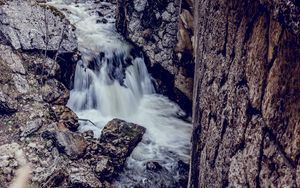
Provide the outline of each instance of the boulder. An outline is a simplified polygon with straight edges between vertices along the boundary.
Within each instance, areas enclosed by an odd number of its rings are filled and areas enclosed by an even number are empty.
[[[106,155],[111,159],[111,164],[114,168],[113,174],[115,175],[123,169],[125,163],[127,158],[142,139],[142,137],[146,130],[145,128],[139,125],[132,123],[127,122],[119,119],[114,119],[107,123],[107,124],[103,129],[100,138],[100,146],[101,154]]]
[[[107,123],[107,124],[103,129],[100,137],[100,141],[101,143],[104,147],[104,151],[110,155],[114,157],[121,158],[125,158],[129,156],[133,150],[141,140],[144,133],[145,133],[146,129],[143,127],[139,125],[133,123],[129,123],[125,121],[118,119],[114,119]]]
[[[152,171],[156,172],[161,170],[163,168],[158,162],[154,161],[149,161],[144,165],[146,165],[146,169]]]
[[[0,91],[0,115],[9,114],[13,113],[17,111],[17,105],[9,96],[5,94]]]
[[[66,131],[46,131],[42,133],[43,138],[49,139],[53,141],[55,145],[61,153],[65,153],[69,158],[74,160],[77,159],[81,158],[85,153],[87,147],[87,143],[85,139],[79,134],[74,133]]]
[[[41,89],[43,97],[43,99],[45,102],[59,105],[66,105],[69,98],[69,90],[60,82],[54,79],[48,79]]]

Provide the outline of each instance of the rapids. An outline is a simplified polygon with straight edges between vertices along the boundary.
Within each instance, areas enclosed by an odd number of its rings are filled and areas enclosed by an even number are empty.
[[[142,53],[138,52],[134,47],[129,44],[115,31],[114,20],[114,5],[106,2],[100,2],[96,5],[93,1],[81,1],[81,3],[75,3],[71,0],[54,0],[48,3],[63,11],[70,20],[76,27],[76,32],[79,44],[79,50],[82,54],[82,60],[78,61],[75,74],[74,87],[70,95],[68,105],[81,119],[89,119],[97,125],[96,127],[88,122],[81,122],[80,131],[93,130],[95,137],[99,137],[102,129],[107,122],[114,118],[118,118],[144,126],[147,130],[142,141],[135,149],[132,154],[128,159],[125,169],[114,184],[115,187],[123,187],[137,184],[152,187],[158,186],[157,178],[150,178],[145,166],[146,162],[151,161],[158,161],[167,171],[163,174],[156,177],[163,178],[166,184],[171,186],[178,176],[178,171],[176,167],[179,160],[188,163],[189,156],[191,129],[191,124],[181,119],[185,114],[177,105],[166,97],[156,93],[153,84],[153,80],[147,70]],[[104,6],[104,18],[108,23],[99,22],[99,16],[96,10],[100,9]]]

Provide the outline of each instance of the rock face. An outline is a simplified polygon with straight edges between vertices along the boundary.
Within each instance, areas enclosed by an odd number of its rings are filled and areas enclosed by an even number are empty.
[[[72,56],[75,52],[77,48],[77,40],[75,34],[75,27],[67,20],[63,14],[53,7],[46,5],[41,5],[36,2],[19,0],[15,0],[13,1],[7,1],[2,3],[0,7],[0,33],[1,43],[6,44],[10,44],[14,49],[43,54],[56,60],[60,66],[61,72],[56,73],[60,76],[59,80],[63,82],[67,88],[72,88],[72,82],[75,70],[76,62],[73,62]],[[48,64],[49,68],[55,70],[52,64]],[[42,71],[42,69],[38,69],[37,70]]]
[[[177,101],[181,107],[190,112],[191,110],[192,92],[194,67],[193,60],[193,49],[191,40],[193,33],[192,23],[193,23],[191,4],[186,3],[190,1],[168,0],[136,0],[132,1],[124,0],[117,0],[117,18],[116,25],[118,31],[144,51],[148,60],[149,70],[153,77],[157,79],[158,91],[168,96],[173,100]]]
[[[0,17],[1,21],[0,26],[1,33],[6,40],[16,49],[29,50],[44,50],[66,52],[74,52],[77,47],[76,37],[74,32],[75,28],[71,25],[69,23],[62,13],[52,7],[48,6],[42,6],[35,3],[31,4],[26,1],[13,1],[11,2],[7,2],[7,4],[1,6]]]
[[[189,187],[300,187],[300,166],[299,162],[300,150],[300,52],[299,26],[300,6],[296,1],[273,0],[269,1],[247,0],[243,1],[233,0],[224,1],[214,0],[195,0],[194,8],[195,12],[195,59],[196,66],[195,75],[193,115],[194,128],[192,141],[193,143]]]

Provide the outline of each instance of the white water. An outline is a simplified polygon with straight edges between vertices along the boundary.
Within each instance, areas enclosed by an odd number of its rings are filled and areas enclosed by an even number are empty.
[[[149,74],[146,67],[142,56],[135,58],[130,54],[132,47],[128,44],[115,32],[114,25],[114,18],[110,15],[114,13],[107,10],[108,24],[95,24],[99,18],[96,14],[93,2],[91,1],[76,4],[71,1],[56,0],[49,3],[67,12],[67,16],[76,27],[76,32],[79,42],[79,50],[81,51],[83,61],[78,62],[76,69],[74,88],[71,92],[70,99],[68,105],[81,119],[89,119],[97,125],[96,127],[86,122],[81,123],[80,131],[93,130],[96,137],[100,136],[101,130],[107,122],[114,118],[118,118],[144,126],[147,130],[142,141],[136,148],[128,160],[126,169],[115,184],[116,187],[121,187],[125,184],[142,181],[146,181],[147,177],[143,172],[145,171],[145,162],[150,161],[158,161],[166,168],[171,171],[178,160],[182,160],[188,163],[189,155],[189,146],[191,131],[191,124],[178,118],[185,114],[177,105],[161,95],[156,94]],[[100,68],[94,70],[87,68],[90,61]],[[130,59],[132,64],[126,63],[126,59]],[[104,57],[100,55],[100,52],[104,52]],[[133,176],[127,175],[133,173],[137,174]],[[107,4],[109,6],[113,8],[113,5]]]

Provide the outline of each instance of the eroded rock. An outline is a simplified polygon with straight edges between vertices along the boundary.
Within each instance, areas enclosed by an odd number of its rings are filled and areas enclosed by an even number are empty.
[[[85,153],[87,147],[87,143],[83,137],[81,135],[74,133],[66,131],[57,131],[53,132],[47,131],[43,133],[43,137],[47,139],[51,139],[60,152],[64,153],[71,159],[78,159],[82,157]]]
[[[75,28],[65,19],[64,15],[54,8],[46,5],[41,6],[41,5],[35,3],[31,4],[30,2],[26,1],[9,1],[0,7],[1,11],[0,18],[2,21],[0,25],[0,29],[2,33],[6,40],[10,42],[15,49],[30,50],[45,50],[54,51],[69,52],[73,52],[77,47],[76,37],[74,32]]]
[[[195,53],[196,67],[195,76],[193,120],[194,124],[190,182],[188,187],[273,187],[299,187],[299,158],[300,150],[299,146],[300,98],[300,76],[299,19],[290,19],[299,17],[300,4],[293,1],[274,0],[270,1],[258,0],[252,1],[202,1],[196,0],[194,4],[195,16]]]
[[[103,129],[101,133],[100,140],[101,144],[104,144],[106,148],[104,148],[106,152],[110,155],[112,155],[118,158],[123,158],[129,156],[129,155],[139,142],[141,141],[142,137],[146,130],[145,128],[139,125],[133,123],[129,123],[125,121],[118,119],[113,119],[112,121],[108,122],[106,126]]]

